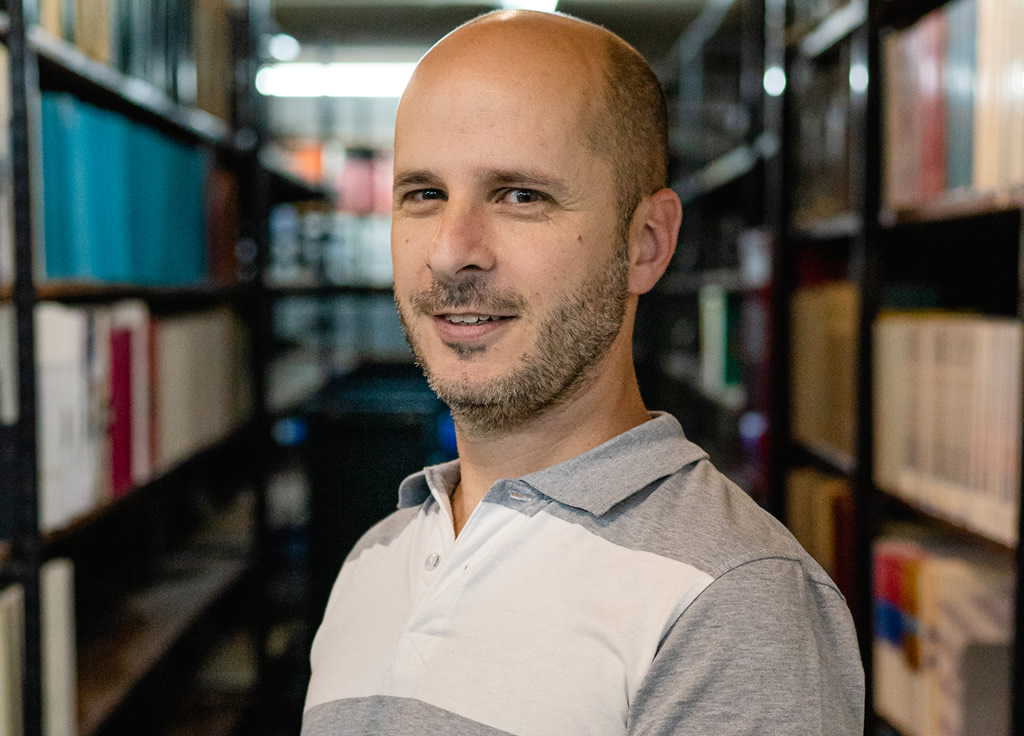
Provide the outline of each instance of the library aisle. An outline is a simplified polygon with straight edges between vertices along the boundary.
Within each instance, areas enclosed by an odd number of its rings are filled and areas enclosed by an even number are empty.
[[[452,27],[505,3],[453,0],[8,0],[0,14],[0,245],[0,736],[89,736],[125,733],[283,736],[299,733],[311,642],[340,564],[363,531],[394,508],[398,483],[409,473],[456,456],[451,416],[427,387],[404,340],[391,295],[390,231],[393,117],[415,60]],[[636,46],[659,73],[670,109],[670,183],[684,203],[679,248],[663,280],[640,302],[634,348],[645,404],[672,412],[722,471],[783,522],[837,583],[853,614],[869,685],[865,731],[872,736],[1024,736],[1024,556],[1020,548],[1024,403],[1024,1],[1010,0],[561,0],[556,9],[606,26]]]

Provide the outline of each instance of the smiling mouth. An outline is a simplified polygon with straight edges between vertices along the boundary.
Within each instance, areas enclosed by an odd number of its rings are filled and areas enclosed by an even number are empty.
[[[511,319],[513,317],[498,315],[476,314],[441,314],[437,316],[452,324],[460,324],[473,325],[482,323],[495,322]]]

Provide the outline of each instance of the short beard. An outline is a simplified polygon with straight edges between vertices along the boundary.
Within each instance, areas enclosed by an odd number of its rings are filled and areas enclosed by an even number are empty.
[[[503,434],[522,428],[554,408],[570,400],[588,383],[594,368],[607,353],[620,332],[628,303],[628,254],[623,243],[605,265],[587,278],[573,291],[565,295],[539,329],[535,344],[523,355],[519,366],[483,386],[473,386],[433,373],[416,343],[406,306],[396,297],[399,315],[408,341],[433,390],[450,408],[454,419],[461,429],[476,436]],[[471,306],[490,313],[513,313],[522,317],[526,309],[526,301],[514,291],[493,289],[477,276],[455,283],[434,281],[430,288],[418,291],[411,298],[411,307],[420,314],[436,313],[444,309]],[[467,360],[487,347],[446,344],[461,359]]]

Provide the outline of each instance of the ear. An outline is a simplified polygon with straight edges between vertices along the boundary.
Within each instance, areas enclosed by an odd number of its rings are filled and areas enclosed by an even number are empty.
[[[675,251],[682,215],[682,207],[678,195],[671,189],[663,188],[645,198],[637,207],[630,228],[630,263],[629,292],[638,295],[650,291],[665,271]]]

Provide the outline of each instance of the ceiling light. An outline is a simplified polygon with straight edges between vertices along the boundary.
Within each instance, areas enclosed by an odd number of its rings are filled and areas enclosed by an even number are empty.
[[[866,65],[862,63],[855,63],[851,65],[849,73],[849,81],[851,89],[856,92],[862,93],[867,90],[869,82],[869,73]]]
[[[763,78],[763,87],[768,95],[776,97],[781,95],[785,91],[787,79],[784,70],[778,66],[772,66],[765,70]]]
[[[514,9],[531,10],[545,12],[554,12],[558,4],[558,0],[501,0],[501,7],[505,9]]]
[[[410,62],[394,63],[390,62],[360,63],[346,63],[313,64],[301,63],[277,64],[265,66],[259,70],[256,79],[257,90],[263,95],[281,97],[400,97],[417,65]]]
[[[272,58],[285,62],[292,61],[299,56],[300,48],[300,44],[295,38],[287,34],[279,33],[272,36],[269,41],[268,48],[269,53]]]

